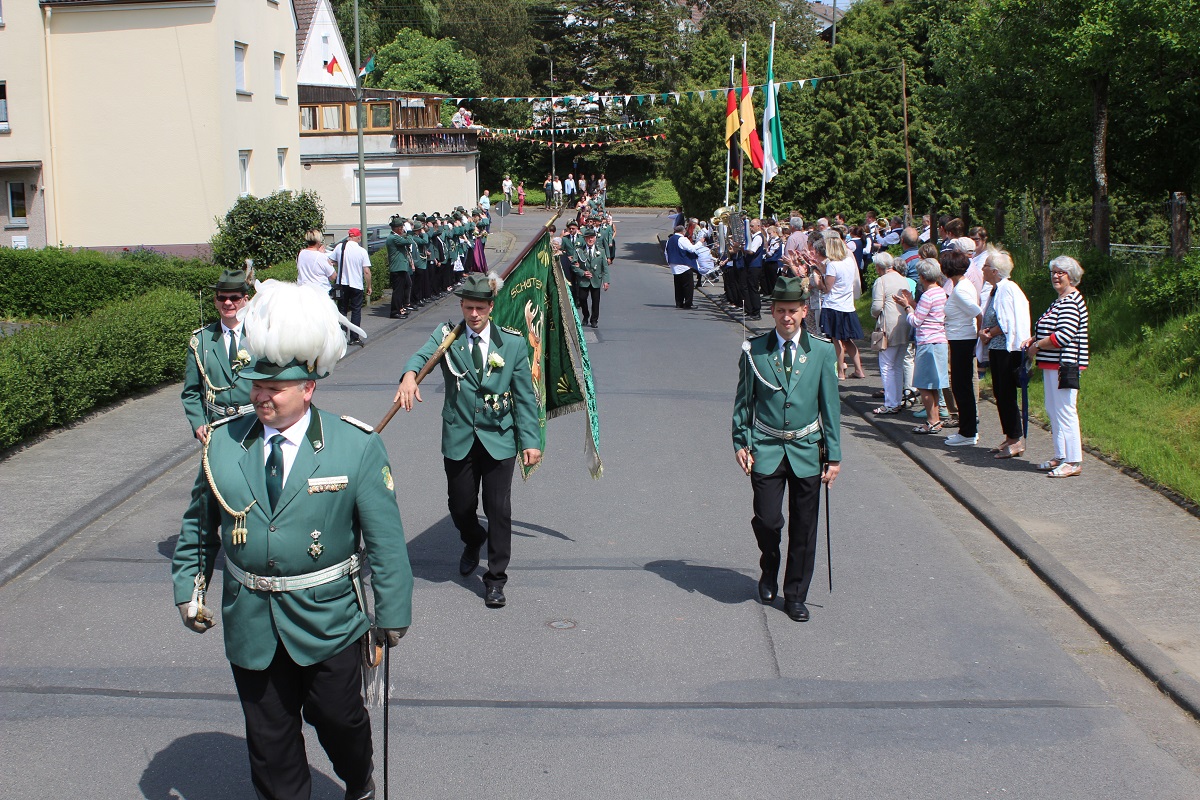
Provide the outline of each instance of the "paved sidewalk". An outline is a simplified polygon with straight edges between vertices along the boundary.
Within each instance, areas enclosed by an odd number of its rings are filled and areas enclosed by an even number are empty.
[[[900,448],[1000,537],[1113,645],[1194,716],[1200,715],[1200,583],[1200,521],[1168,499],[1101,460],[1085,453],[1081,477],[1054,481],[1036,470],[1036,465],[1054,456],[1050,432],[1031,421],[1024,457],[997,461],[988,449],[1003,440],[994,403],[980,402],[979,446],[952,448],[942,442],[955,428],[933,436],[912,434],[911,430],[922,421],[913,417],[916,406],[899,415],[876,417],[871,411],[882,403],[871,394],[881,387],[875,353],[864,349],[862,360],[868,378],[843,382],[841,395],[846,408],[866,418],[890,445]],[[764,309],[763,320],[751,323],[750,335],[771,329],[770,317]],[[715,303],[722,289],[706,286],[702,292]]]
[[[199,444],[190,436],[179,398],[182,384],[169,384],[102,409],[67,427],[54,430],[28,446],[11,451],[0,464],[0,586],[25,570],[91,523],[130,498],[163,473],[199,453]],[[364,309],[362,327],[368,332],[367,349],[373,339],[402,325],[432,326],[432,321],[459,313],[450,295],[420,309],[407,320],[390,320],[387,296]],[[490,236],[487,251],[491,266],[503,266],[548,218],[546,214],[507,218],[504,232]],[[351,348],[344,361],[356,358],[361,349]]]

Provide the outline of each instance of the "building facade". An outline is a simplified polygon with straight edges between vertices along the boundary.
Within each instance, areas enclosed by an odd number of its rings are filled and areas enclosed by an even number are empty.
[[[0,33],[0,85],[4,86],[8,130],[0,134],[0,178],[8,196],[2,245],[14,246],[15,184],[24,184],[25,244],[32,247],[56,244],[102,249],[148,246],[184,254],[205,252],[217,222],[242,194],[266,195],[280,188],[300,188],[300,162],[296,90],[296,16],[289,0],[27,0],[1,0],[5,17]]]

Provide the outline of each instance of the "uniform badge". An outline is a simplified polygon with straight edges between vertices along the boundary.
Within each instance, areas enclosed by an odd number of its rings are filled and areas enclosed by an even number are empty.
[[[383,480],[384,484],[389,491],[394,491],[394,483],[389,466],[384,466],[382,469]]]
[[[309,555],[315,560],[317,560],[323,552],[324,548],[319,539],[321,532],[315,529],[310,535],[314,542],[309,546],[308,551]]]

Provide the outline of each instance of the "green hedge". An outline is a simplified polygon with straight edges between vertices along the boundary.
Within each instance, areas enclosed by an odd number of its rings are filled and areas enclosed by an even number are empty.
[[[223,268],[207,261],[167,256],[151,250],[140,249],[117,256],[93,251],[50,248],[39,250],[17,250],[0,248],[0,317],[12,319],[46,319],[56,321],[81,317],[115,301],[137,299],[153,288],[172,288],[188,293],[193,298],[189,319],[199,321],[198,295],[204,291],[204,311],[207,322],[215,319],[211,288]],[[274,278],[294,281],[296,277],[295,260],[289,260],[258,271],[258,279]]]
[[[47,429],[74,421],[97,406],[167,381],[182,379],[188,335],[196,326],[196,299],[180,290],[162,288],[140,293],[136,300],[117,302],[61,326],[43,325],[28,328],[0,340],[0,450]]]

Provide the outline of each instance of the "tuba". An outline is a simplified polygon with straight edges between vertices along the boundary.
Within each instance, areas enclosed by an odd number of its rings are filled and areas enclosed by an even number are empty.
[[[722,252],[727,251],[729,243],[735,243],[740,246],[745,246],[745,216],[737,206],[725,206],[717,209],[711,221],[713,225],[717,226],[722,245]]]

